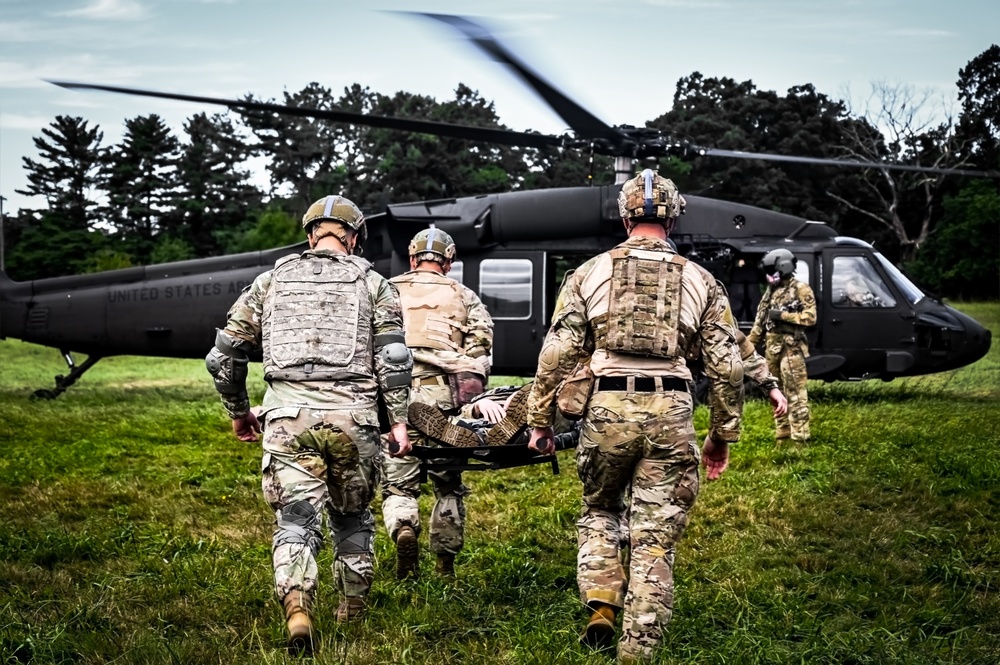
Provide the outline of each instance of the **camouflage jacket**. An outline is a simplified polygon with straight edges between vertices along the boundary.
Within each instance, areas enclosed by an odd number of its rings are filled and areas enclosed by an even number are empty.
[[[799,281],[794,277],[789,277],[777,285],[768,287],[763,296],[757,310],[753,326],[748,336],[750,343],[755,347],[759,346],[765,333],[775,333],[781,335],[793,335],[797,342],[805,341],[805,328],[815,326],[817,319],[817,310],[813,291],[809,285]],[[781,320],[775,321],[770,319],[769,313],[774,308],[781,312]]]
[[[380,386],[374,373],[378,371],[378,363],[374,362],[375,371],[370,377],[349,381],[289,381],[275,380],[270,383],[263,400],[263,413],[280,408],[351,408],[359,424],[378,426],[376,406]],[[259,349],[262,343],[262,321],[264,303],[272,284],[272,271],[267,271],[256,278],[229,310],[225,331],[234,337],[246,340]],[[402,331],[402,314],[398,294],[390,282],[373,270],[368,270],[366,277],[372,308],[372,335]],[[407,423],[406,410],[409,399],[409,386],[383,392],[390,421],[396,423]],[[323,256],[336,254],[329,250],[307,250],[303,255]]]
[[[670,358],[648,357],[594,349],[592,320],[608,311],[613,261],[608,251],[591,259],[574,272],[567,275],[557,300],[551,326],[544,342],[528,408],[528,424],[532,426],[548,426],[552,423],[555,394],[559,385],[574,369],[579,361],[589,356],[595,376],[674,376],[690,381],[692,377],[683,354]],[[679,346],[686,350],[697,340],[701,347],[707,376],[710,381],[711,436],[714,440],[731,442],[739,439],[743,396],[742,367],[730,314],[727,321],[728,300],[714,278],[700,266],[688,260],[683,267],[681,286],[679,328]],[[672,252],[665,240],[637,237],[628,239],[618,247],[641,254]]]
[[[402,306],[407,344],[414,354],[414,379],[464,372],[474,372],[488,378],[491,367],[491,354],[493,343],[493,321],[485,306],[475,292],[453,279],[431,270],[412,270],[389,280],[399,291]]]

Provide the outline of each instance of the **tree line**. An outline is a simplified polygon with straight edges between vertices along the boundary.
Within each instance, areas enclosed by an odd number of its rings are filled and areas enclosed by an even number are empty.
[[[102,131],[82,118],[60,115],[34,139],[38,158],[22,158],[29,185],[17,192],[44,200],[46,206],[4,217],[8,273],[23,280],[277,247],[302,239],[298,218],[311,201],[331,192],[344,194],[370,211],[389,203],[549,187],[612,183],[612,160],[572,148],[546,150],[477,144],[462,140],[253,111],[191,115],[177,137],[155,113],[128,119],[120,143],[105,146]],[[937,113],[930,98],[905,85],[873,84],[870,97],[857,108],[804,84],[782,94],[728,78],[708,78],[696,72],[678,81],[670,109],[646,124],[692,144],[730,150],[955,168],[1000,170],[1000,46],[993,45],[958,71],[959,116]],[[657,165],[685,192],[758,206],[829,223],[843,233],[868,240],[931,291],[956,298],[1000,297],[1000,200],[996,180],[707,157],[684,160],[671,157]],[[447,102],[406,91],[387,96],[355,83],[338,95],[314,82],[278,103],[317,109],[335,109],[505,129],[490,102],[463,84]],[[263,161],[268,181],[263,188],[252,183],[249,161]]]

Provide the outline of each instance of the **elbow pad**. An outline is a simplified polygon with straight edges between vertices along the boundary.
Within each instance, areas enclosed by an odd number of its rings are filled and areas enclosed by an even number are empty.
[[[377,335],[375,341],[375,366],[380,388],[384,391],[410,386],[413,363],[412,355],[409,349],[405,344],[403,333],[388,333]]]
[[[205,358],[207,371],[212,375],[216,389],[222,396],[246,396],[246,380],[248,373],[249,358],[246,351],[250,344],[243,340],[233,337],[222,330],[217,330],[216,343]]]

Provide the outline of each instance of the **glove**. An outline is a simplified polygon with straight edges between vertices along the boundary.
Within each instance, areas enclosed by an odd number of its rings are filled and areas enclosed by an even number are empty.
[[[770,309],[768,315],[769,319],[772,321],[782,321],[782,311],[778,309]]]

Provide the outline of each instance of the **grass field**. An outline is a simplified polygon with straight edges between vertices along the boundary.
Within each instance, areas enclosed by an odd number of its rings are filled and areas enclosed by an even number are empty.
[[[756,399],[747,405],[745,434],[722,481],[704,485],[677,558],[675,617],[660,659],[664,663],[1000,663],[1000,304],[960,306],[992,330],[995,342],[987,358],[961,371],[888,383],[812,384],[813,442],[807,447],[775,447],[768,408]],[[0,512],[0,663],[285,663],[283,616],[271,596],[270,547],[271,516],[260,495],[258,447],[236,441],[201,362],[125,357],[104,360],[53,403],[28,398],[66,368],[56,351],[9,340],[0,343]],[[420,580],[396,583],[390,543],[380,523],[371,613],[365,623],[341,628],[331,618],[338,601],[331,583],[329,550],[323,552],[318,617],[323,642],[315,663],[610,663],[610,659],[577,646],[576,635],[584,616],[575,586],[575,529],[580,489],[570,452],[563,452],[558,477],[543,466],[469,475],[467,547],[458,560],[458,580],[439,579],[425,550]],[[250,377],[258,401],[263,391],[258,368]],[[703,436],[708,415],[699,407],[696,424]]]

